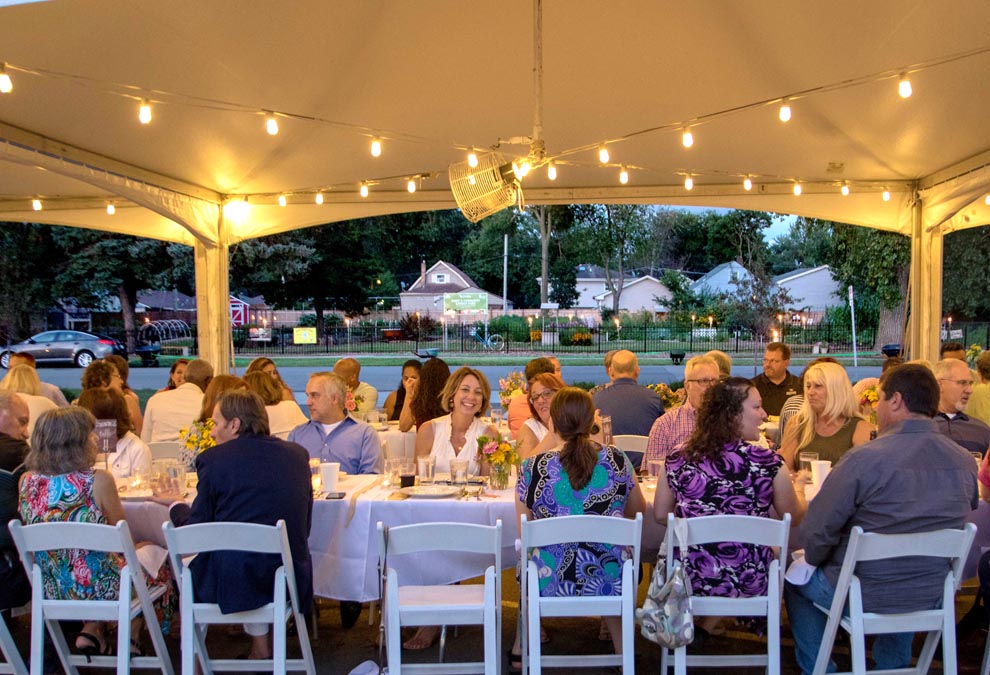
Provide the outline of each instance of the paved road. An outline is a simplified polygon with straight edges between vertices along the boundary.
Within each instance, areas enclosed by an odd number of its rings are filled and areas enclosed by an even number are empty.
[[[379,390],[379,405],[383,404],[386,396],[399,385],[401,366],[365,366],[361,372],[361,378]],[[152,389],[162,387],[168,380],[168,368],[132,368],[129,377],[129,385],[135,389]],[[39,368],[40,379],[67,388],[80,388],[81,368]],[[304,389],[310,373],[327,368],[322,367],[283,367],[278,370],[286,382],[296,393],[297,400],[302,404],[305,400]],[[639,380],[644,383],[670,382],[683,379],[683,366],[643,366]],[[602,366],[565,366],[561,369],[565,381],[603,383],[607,378]],[[517,365],[483,366],[479,368],[496,390],[499,378],[505,377],[510,371],[522,371],[525,362],[521,362]],[[848,372],[852,381],[871,376],[879,376],[880,366],[862,366],[858,368],[848,367]],[[751,377],[755,374],[753,366],[738,366],[733,368],[733,375]]]

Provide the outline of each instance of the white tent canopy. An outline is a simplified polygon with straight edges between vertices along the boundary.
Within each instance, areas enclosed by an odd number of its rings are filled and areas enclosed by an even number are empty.
[[[522,181],[526,203],[627,202],[757,209],[818,217],[903,233],[913,238],[909,343],[914,357],[936,355],[940,314],[942,237],[945,233],[990,222],[984,198],[990,185],[990,2],[903,0],[807,2],[773,1],[542,0],[542,117],[534,117],[534,10],[531,0],[476,4],[453,0],[260,3],[240,0],[176,0],[169,2],[55,0],[0,8],[0,55],[14,88],[0,97],[0,204],[3,220],[71,225],[187,243],[195,247],[201,354],[223,369],[230,357],[227,315],[228,246],[243,239],[357,217],[455,206],[446,176],[448,165],[495,146],[508,159],[527,156],[533,135],[540,135],[559,175],[553,182],[540,167]],[[901,76],[909,78],[915,93],[904,100],[897,93]],[[137,120],[140,102],[149,102],[153,118],[146,126]],[[794,117],[785,124],[778,119],[778,107],[787,98]],[[383,155],[372,158],[369,148],[373,137],[382,139]],[[597,147],[607,142],[610,163],[600,164]],[[280,124],[277,136],[265,132],[269,114]],[[690,150],[680,143],[685,126],[695,137]],[[247,198],[248,210],[223,208]],[[622,166],[631,174],[625,186],[617,178]],[[366,199],[357,192],[363,180],[371,190]]]

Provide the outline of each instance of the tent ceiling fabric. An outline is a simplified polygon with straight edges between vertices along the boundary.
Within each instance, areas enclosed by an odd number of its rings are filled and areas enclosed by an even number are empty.
[[[496,3],[302,0],[277,4],[222,0],[51,2],[0,7],[0,60],[7,62],[14,90],[0,96],[0,204],[4,218],[84,226],[221,249],[242,239],[351,218],[406,211],[455,207],[444,172],[473,146],[523,157],[533,130],[533,3],[529,0]],[[560,176],[552,183],[540,168],[522,182],[527,203],[629,202],[759,209],[819,217],[904,233],[947,231],[990,223],[990,208],[982,202],[990,181],[990,77],[990,4],[982,0],[900,0],[809,2],[754,0],[680,2],[648,0],[543,0],[543,138]],[[243,219],[221,218],[222,201],[248,195],[251,209]],[[897,94],[898,72],[908,70],[915,94],[904,101]],[[791,122],[777,120],[778,99],[793,94]],[[598,164],[596,145],[610,140],[611,165]],[[138,102],[152,101],[153,121],[138,123]],[[265,111],[275,111],[280,133],[265,133]],[[696,143],[682,148],[680,126],[689,122]],[[382,157],[370,156],[371,137],[383,137]],[[620,163],[631,171],[628,186],[617,182]],[[406,193],[405,182],[421,175],[417,193]],[[358,196],[360,181],[371,181],[370,197]],[[45,211],[32,212],[30,199],[42,198]],[[852,186],[849,198],[838,194],[843,180]],[[322,189],[326,203],[316,207],[312,196]],[[110,199],[118,206],[113,218],[104,213]],[[694,177],[694,191],[683,190],[686,175]],[[753,191],[742,189],[743,177],[752,175]]]

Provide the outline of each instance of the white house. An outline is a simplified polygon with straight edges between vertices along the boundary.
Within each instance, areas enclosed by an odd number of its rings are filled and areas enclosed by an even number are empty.
[[[692,283],[690,289],[693,293],[698,293],[704,290],[714,294],[725,293],[734,293],[739,289],[735,282],[753,278],[752,274],[737,262],[732,261],[718,265],[706,274]]]
[[[400,293],[400,307],[403,312],[419,312],[439,314],[443,312],[443,293],[456,293],[464,291],[487,292],[479,288],[471,278],[454,265],[441,260],[427,270],[424,261],[421,265],[421,275],[409,288]],[[488,310],[502,311],[502,297],[488,292]],[[510,300],[509,309],[513,306]]]
[[[576,266],[576,289],[578,296],[573,306],[574,309],[599,309],[600,303],[597,298],[608,290],[604,268],[590,263],[584,263]],[[636,278],[627,271],[624,275],[627,284]],[[537,277],[537,284],[541,284],[541,277]],[[548,290],[552,292],[552,284],[548,284]]]
[[[670,310],[665,301],[671,300],[673,296],[669,289],[658,280],[650,275],[646,275],[626,282],[622,290],[619,301],[619,311],[636,312],[644,310],[665,313]],[[602,307],[611,308],[613,295],[612,291],[606,291],[595,298]],[[658,304],[657,299],[658,297],[662,302]]]
[[[829,307],[843,304],[842,290],[832,274],[828,265],[824,265],[814,268],[800,268],[773,278],[774,283],[786,290],[793,300],[792,307],[808,310],[821,310]]]

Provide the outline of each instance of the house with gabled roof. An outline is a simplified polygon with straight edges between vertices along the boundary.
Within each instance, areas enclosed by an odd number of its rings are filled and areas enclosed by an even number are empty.
[[[672,292],[660,281],[649,274],[626,282],[622,289],[620,297],[620,311],[636,312],[644,310],[656,313],[665,313],[669,311],[668,301],[672,299]],[[613,292],[607,290],[595,298],[601,307],[611,308]]]
[[[481,289],[469,276],[453,264],[440,260],[427,270],[425,260],[421,264],[421,275],[416,281],[400,294],[400,307],[403,312],[424,312],[443,313],[443,297],[444,293],[475,292],[486,292],[488,296],[488,306],[490,311],[501,311],[503,307],[502,297]],[[509,309],[513,308],[510,300]]]
[[[822,265],[814,268],[799,268],[777,276],[773,278],[773,282],[787,291],[789,295],[793,300],[792,305],[796,308],[808,310],[822,310],[829,307],[843,304],[842,290],[832,274],[828,265]]]

